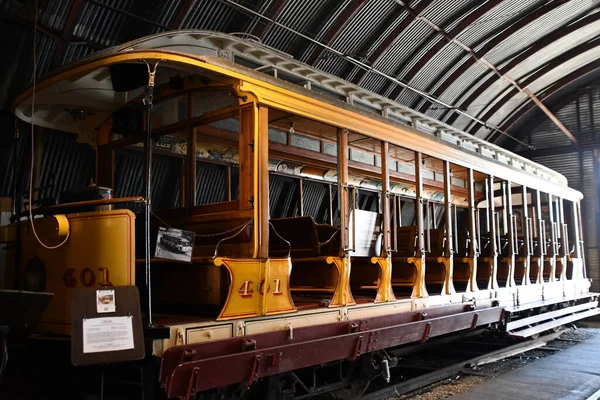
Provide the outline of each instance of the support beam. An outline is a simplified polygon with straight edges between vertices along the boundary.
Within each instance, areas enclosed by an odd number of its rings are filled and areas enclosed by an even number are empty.
[[[577,139],[570,132],[531,91],[524,86],[521,86],[516,80],[509,76],[500,72],[496,66],[481,56],[478,55],[475,50],[464,43],[456,39],[451,33],[447,33],[444,29],[425,17],[421,16],[417,17],[415,16],[439,33],[449,43],[453,43],[459,46],[466,52],[476,61],[484,65],[490,69],[497,75],[511,84],[516,90],[525,94],[548,115],[548,116],[570,140],[577,144]],[[403,88],[397,87],[390,97],[394,99],[398,97]],[[410,7],[401,0],[395,0],[406,7],[410,14],[415,12]],[[404,79],[410,81],[411,76],[409,75]],[[493,3],[493,1],[489,1],[487,4]],[[488,118],[484,117],[483,122]],[[401,91],[396,94],[397,90]],[[416,68],[419,64],[417,62]],[[423,66],[421,65],[418,70]]]
[[[572,24],[556,30],[536,41],[527,51],[519,53],[498,70],[503,74],[508,72],[528,58],[542,50],[555,41],[576,31],[589,25],[596,23],[600,20],[600,13],[594,13],[579,20]],[[494,74],[487,79],[480,82],[474,91],[470,85],[456,98],[460,99],[469,92],[470,93],[461,103],[458,107],[462,109],[467,109],[483,92],[494,84],[500,77],[496,74]],[[431,103],[427,102],[418,110],[424,114]],[[448,122],[451,123],[455,120],[457,114],[453,114]]]
[[[340,32],[353,17],[360,11],[361,7],[365,4],[366,0],[353,0],[346,8],[343,13],[341,13],[335,22],[330,27],[321,40],[325,45],[330,45]],[[326,48],[319,46],[314,46],[310,54],[306,59],[306,63],[310,65],[314,65],[324,52]]]
[[[185,18],[191,10],[193,6],[195,6],[196,0],[182,0],[182,1],[177,12],[169,25],[172,30],[180,29],[183,22]]]
[[[414,20],[422,21],[433,28],[434,32],[442,33],[442,37],[421,57],[418,60],[402,78],[405,82],[410,82],[446,45],[446,41],[454,39],[467,29],[476,21],[504,0],[489,0],[482,4],[479,2],[470,2],[469,6],[472,11],[468,12],[456,26],[446,33],[445,30],[437,26],[433,27],[431,22],[425,18],[421,16],[419,11],[411,8],[406,1],[397,0],[397,3],[401,4],[408,12]],[[389,97],[393,99],[398,98],[405,88],[397,87]],[[436,40],[438,35],[434,33],[430,41]],[[463,15],[466,13],[461,10]]]
[[[61,40],[59,40],[50,66],[50,70],[53,70],[63,64],[65,55],[72,40],[75,27],[83,10],[84,0],[73,0],[67,16],[66,21],[61,33]]]
[[[273,25],[272,21],[264,21],[259,18],[256,22],[255,28],[252,30],[251,34],[257,37],[262,41]],[[265,12],[271,19],[276,20],[281,13],[284,7],[288,0],[274,0],[271,4],[269,8]]]
[[[491,103],[495,104],[487,110],[481,119],[485,120],[490,118],[517,94],[521,91],[527,95],[567,136],[574,144],[578,144],[577,138],[569,131],[563,125],[554,115],[526,86],[530,85],[567,61],[593,49],[600,47],[600,38],[596,38],[566,51],[545,64],[533,73],[528,75],[520,84],[513,83],[514,88],[497,96]],[[467,131],[474,134],[480,125],[475,122]],[[504,77],[508,77],[505,73]],[[514,108],[518,108],[517,104]]]

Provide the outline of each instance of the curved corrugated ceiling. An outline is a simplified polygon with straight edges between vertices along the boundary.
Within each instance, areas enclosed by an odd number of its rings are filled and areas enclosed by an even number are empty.
[[[600,1],[594,0],[211,0],[39,0],[38,71],[42,74],[100,49],[143,36],[173,29],[204,29],[252,35],[264,43],[329,73],[339,76],[479,137],[488,138],[494,131],[456,112],[457,109],[503,130],[513,126],[532,100],[481,62],[481,58],[535,94],[545,94],[548,89],[556,90],[569,84],[594,67],[600,56]],[[0,0],[0,34],[15,40],[8,48],[31,46],[32,1]],[[30,81],[31,67],[12,68],[2,66],[2,79],[12,81],[10,90],[1,99],[3,106]],[[380,74],[369,72],[328,50],[342,53],[450,105],[441,107],[413,91],[404,89]],[[30,65],[31,51],[20,51],[16,60],[20,65]]]

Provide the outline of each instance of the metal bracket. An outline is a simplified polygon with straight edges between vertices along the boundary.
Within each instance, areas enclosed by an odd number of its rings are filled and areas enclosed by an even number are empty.
[[[256,355],[254,359],[253,366],[249,377],[247,382],[246,383],[246,388],[250,388],[250,387],[258,378],[258,370],[260,363],[261,359],[261,355]]]
[[[278,367],[281,363],[282,359],[282,351],[277,353],[267,355],[267,368],[274,368]]]
[[[432,323],[427,323],[424,330],[423,335],[423,336],[420,342],[423,343],[427,342],[428,339],[430,335]]]
[[[245,339],[242,343],[242,351],[246,352],[248,351],[252,351],[256,350],[257,344],[256,345],[256,340],[250,339]]]
[[[195,395],[200,373],[200,368],[198,367],[194,367],[192,373],[190,377],[186,394],[186,399],[190,399],[191,398]]]
[[[479,315],[480,314],[476,313],[473,315],[473,319],[470,330],[474,330],[476,329]]]
[[[183,363],[192,360],[192,359],[196,354],[197,353],[195,349],[193,349],[187,348],[183,350],[181,354],[180,363]]]
[[[359,336],[356,342],[354,353],[354,354],[350,359],[349,357],[349,361],[355,361],[361,354],[361,348],[363,340],[363,335]]]

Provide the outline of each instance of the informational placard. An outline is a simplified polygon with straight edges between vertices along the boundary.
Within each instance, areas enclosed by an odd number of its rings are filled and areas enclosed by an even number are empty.
[[[83,353],[92,353],[112,351],[120,351],[134,348],[134,342],[132,316],[125,316],[123,317],[108,317],[87,319],[83,320]]]
[[[115,290],[96,290],[97,308],[97,313],[114,313],[116,310],[116,305]]]
[[[178,229],[160,227],[157,236],[157,240],[155,254],[155,258],[160,258],[186,262],[191,262],[193,248],[195,236],[194,232],[186,231]]]
[[[350,255],[356,257],[365,257],[380,256],[381,252],[381,214],[373,212],[361,210],[353,210],[349,217],[349,237],[350,247],[354,247],[354,251],[350,252]]]
[[[107,288],[78,288],[71,291],[71,360],[73,365],[80,366],[84,365],[105,364],[143,359],[145,354],[144,338],[138,288],[134,286],[119,286]]]

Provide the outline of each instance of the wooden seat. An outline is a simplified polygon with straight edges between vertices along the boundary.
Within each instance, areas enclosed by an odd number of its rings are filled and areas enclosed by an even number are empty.
[[[317,296],[321,294],[333,294],[331,300],[327,305],[332,307],[355,304],[349,289],[349,267],[348,260],[340,258],[340,237],[339,228],[329,225],[316,223],[311,216],[271,219],[272,233],[269,242],[269,257],[285,257],[289,254],[293,266],[290,279],[291,289],[294,294],[305,294],[309,296]]]
[[[311,216],[271,219],[270,221],[277,234],[270,238],[269,249],[270,256],[286,256],[289,250],[292,259],[312,258],[317,257],[338,256],[340,248],[340,241],[339,228],[329,225],[321,224],[317,224]],[[279,236],[290,244],[289,245],[280,239],[276,236]]]

